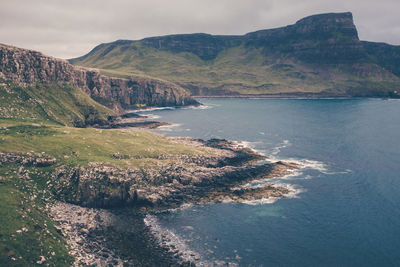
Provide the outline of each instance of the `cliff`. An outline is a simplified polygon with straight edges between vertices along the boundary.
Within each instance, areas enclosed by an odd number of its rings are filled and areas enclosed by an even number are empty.
[[[360,41],[351,12],[314,15],[301,19],[294,24],[283,27],[258,31],[236,36],[213,35],[201,33],[171,35],[147,38],[136,41],[122,40],[97,46],[85,56],[69,60],[74,64],[87,67],[93,67],[126,75],[135,74],[161,78],[177,84],[189,90],[195,95],[275,95],[356,96],[398,96],[400,78],[397,64],[399,52],[397,46]]]
[[[39,52],[3,45],[0,45],[0,78],[6,80],[10,80],[24,87],[34,86],[37,84],[53,84],[66,85],[80,89],[101,103],[114,108],[114,110],[121,112],[120,106],[125,109],[133,109],[139,106],[178,106],[194,104],[196,103],[184,89],[172,83],[152,79],[142,78],[131,78],[127,79],[111,77],[102,75],[96,70],[82,68],[71,65],[67,61],[46,56]]]
[[[352,14],[348,13],[333,13],[316,15],[307,17],[300,20],[293,25],[275,29],[258,31],[244,35],[246,46],[252,46],[262,48],[265,54],[273,54],[288,55],[305,62],[310,63],[325,63],[332,64],[362,61],[366,54],[358,37],[357,29],[354,24]]]
[[[380,43],[372,42],[362,41],[362,44],[371,60],[375,62],[379,65],[390,71],[392,73],[400,77],[400,45],[395,46],[384,43]]]

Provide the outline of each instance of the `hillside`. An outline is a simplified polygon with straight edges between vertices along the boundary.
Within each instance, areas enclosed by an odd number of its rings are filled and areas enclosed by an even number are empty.
[[[400,81],[398,59],[400,55],[399,46],[394,46],[360,41],[351,13],[332,13],[311,16],[300,20],[293,25],[274,29],[257,31],[240,36],[217,36],[206,34],[192,34],[172,35],[148,38],[137,41],[121,40],[97,46],[85,56],[69,60],[72,64],[100,69],[103,74],[122,77],[155,77],[178,84],[187,89],[194,95],[266,95],[282,94],[291,95],[347,96],[398,96]]]
[[[93,99],[118,113],[122,113],[124,109],[133,109],[145,106],[177,106],[194,104],[196,103],[183,88],[175,84],[157,79],[141,78],[132,78],[128,79],[101,75],[98,71],[74,66],[63,60],[46,56],[39,52],[0,44],[0,78],[6,81],[12,82],[24,88],[33,88],[37,86],[57,85],[61,87],[70,87],[80,91],[81,94],[85,94],[89,96]]]
[[[126,109],[150,106],[179,106],[197,103],[185,90],[176,84],[158,79],[144,78],[123,78],[104,76],[97,71],[74,66],[63,60],[48,57],[38,52],[4,45],[0,45],[0,203],[0,266],[193,266],[194,256],[186,258],[158,242],[143,219],[148,212],[178,207],[185,203],[206,203],[227,200],[242,202],[250,199],[269,197],[284,197],[292,191],[282,187],[269,185],[255,190],[246,188],[231,190],[254,179],[267,176],[274,177],[285,175],[299,165],[280,162],[255,165],[251,162],[265,158],[234,142],[214,139],[207,141],[189,138],[171,138],[131,127],[112,129],[107,128],[119,113],[123,113]]]
[[[184,89],[172,83],[149,78],[126,79],[103,76],[99,72],[74,66],[65,61],[46,56],[38,52],[0,44],[0,203],[0,266],[67,266],[96,265],[100,257],[103,265],[122,264],[121,256],[133,266],[162,264],[171,265],[172,257],[153,242],[140,216],[135,217],[137,232],[127,234],[129,242],[123,243],[123,239],[108,241],[107,233],[114,238],[118,232],[107,224],[107,230],[93,229],[92,224],[83,227],[82,222],[72,223],[78,216],[71,213],[78,208],[60,200],[85,205],[77,196],[90,198],[105,204],[117,198],[123,207],[127,197],[139,197],[135,190],[143,188],[143,198],[150,197],[148,190],[158,190],[153,187],[145,188],[150,178],[163,166],[181,162],[181,158],[196,157],[211,157],[216,153],[208,149],[171,141],[164,137],[140,130],[124,129],[96,129],[87,126],[109,126],[117,115],[126,109],[150,106],[185,105],[196,103]],[[76,189],[76,176],[69,177],[61,171],[70,168],[76,172],[82,188],[72,197],[70,193]],[[67,212],[68,223],[55,218],[61,212]],[[124,176],[124,181],[112,175],[118,171]],[[92,210],[81,207],[84,215],[91,214]],[[89,241],[97,238],[103,240],[100,246],[97,239],[94,244]],[[132,186],[132,192],[127,193],[127,182]],[[116,252],[118,246],[123,246],[123,252]],[[136,173],[136,180],[128,175]],[[93,177],[93,185],[88,186],[85,182],[92,182]],[[86,244],[90,245],[90,256]],[[83,178],[78,175],[87,172]],[[135,249],[131,248],[132,239]],[[141,253],[136,253],[138,246]]]

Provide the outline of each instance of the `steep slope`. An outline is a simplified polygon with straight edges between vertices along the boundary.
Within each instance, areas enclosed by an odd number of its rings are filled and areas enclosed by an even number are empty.
[[[79,89],[93,98],[118,112],[121,112],[121,105],[125,109],[137,108],[139,106],[177,106],[191,104],[195,102],[184,89],[172,83],[153,79],[141,78],[133,78],[129,79],[119,78],[115,78],[101,75],[97,70],[90,70],[74,66],[70,64],[66,61],[46,56],[38,52],[4,45],[0,45],[0,78],[13,82],[24,88],[29,87],[33,87],[38,84],[43,85],[56,84],[60,86],[67,86]]]
[[[81,127],[92,125],[107,125],[116,115],[113,111],[98,103],[85,94],[82,90],[65,85],[49,84],[38,84],[34,86],[24,87],[14,83],[0,79],[0,120],[18,121],[38,123],[47,123],[76,126]]]
[[[389,45],[385,43],[381,43],[369,42],[363,41],[362,44],[371,60],[377,63],[377,64],[398,76],[400,76],[400,46]]]
[[[193,34],[173,35],[148,38],[138,41],[121,40],[111,43],[99,45],[85,56],[69,61],[73,64],[101,69],[104,74],[126,77],[156,77],[176,83],[190,90],[194,95],[277,94],[295,95],[350,96],[395,96],[394,91],[399,91],[399,75],[391,69],[384,59],[377,56],[381,51],[375,47],[359,40],[357,30],[354,24],[352,14],[348,13],[332,13],[311,16],[300,20],[293,25],[269,30],[263,30],[240,36],[215,36],[207,34]]]

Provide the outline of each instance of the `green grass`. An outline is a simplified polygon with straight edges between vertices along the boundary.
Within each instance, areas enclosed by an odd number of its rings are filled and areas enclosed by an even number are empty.
[[[103,122],[107,121],[108,117],[115,115],[113,111],[98,103],[92,99],[80,89],[72,88],[68,86],[52,85],[38,85],[34,87],[25,88],[4,80],[0,80],[0,118],[5,119],[24,121],[28,122],[53,124],[82,126],[86,123]]]
[[[80,128],[56,126],[40,126],[28,124],[20,124],[16,121],[14,125],[8,121],[4,125],[0,119],[0,125],[3,129],[0,130],[0,138],[1,150],[7,152],[43,154],[54,157],[61,161],[71,165],[86,165],[90,162],[106,162],[125,167],[139,167],[156,162],[159,157],[163,155],[177,155],[186,154],[203,153],[203,150],[190,147],[183,145],[169,142],[165,137],[142,130],[134,130],[112,129],[107,130],[90,128]],[[112,155],[117,153],[121,154],[122,159],[117,159]]]
[[[161,162],[172,163],[172,159],[165,160],[159,159],[167,155],[189,155],[211,153],[204,149],[191,147],[174,143],[162,136],[144,130],[79,128],[71,127],[92,120],[106,119],[114,114],[111,110],[94,101],[80,90],[65,86],[53,85],[39,85],[35,87],[24,88],[0,79],[0,151],[37,156],[55,157],[58,161],[55,165],[48,167],[25,167],[29,174],[19,173],[21,166],[10,163],[0,164],[0,266],[37,266],[43,255],[45,259],[44,266],[70,266],[74,260],[68,253],[69,249],[60,233],[56,229],[55,224],[49,216],[46,205],[55,199],[48,187],[52,184],[52,175],[56,168],[62,165],[77,166],[86,166],[91,162],[123,167],[150,168]]]
[[[56,229],[52,220],[47,214],[45,207],[44,196],[43,191],[43,184],[34,182],[35,180],[44,179],[46,172],[36,171],[36,174],[31,175],[30,180],[20,178],[16,173],[19,167],[11,164],[6,164],[0,167],[0,221],[1,225],[0,230],[0,266],[36,266],[42,255],[45,259],[44,264],[50,266],[70,266],[73,259],[68,253],[68,248],[60,233]]]

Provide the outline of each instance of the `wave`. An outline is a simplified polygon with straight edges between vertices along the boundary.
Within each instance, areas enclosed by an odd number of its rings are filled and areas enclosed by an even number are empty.
[[[190,203],[183,203],[182,205],[176,208],[172,208],[165,210],[168,212],[175,212],[188,209],[194,207],[194,204]],[[164,213],[166,211],[160,211],[160,213]]]
[[[203,105],[194,106],[190,106],[179,108],[182,109],[198,109],[202,110],[214,108],[213,107],[212,105],[205,105],[201,104]]]
[[[162,226],[159,222],[158,218],[153,215],[146,215],[144,219],[145,225],[149,227],[152,234],[154,235],[161,246],[167,248],[168,250],[176,255],[180,255],[179,257],[184,261],[196,262],[196,266],[210,266],[209,263],[203,260],[200,254],[190,249],[189,247],[183,239],[173,231]]]
[[[164,131],[168,131],[170,132],[174,130],[172,128],[180,127],[183,124],[176,124],[178,123],[174,124],[164,125],[158,127],[157,130]]]
[[[148,108],[138,109],[133,110],[129,110],[126,112],[131,113],[148,112],[152,111],[163,110],[173,110],[177,108],[178,107],[152,107]]]
[[[277,146],[273,148],[270,154],[274,156],[275,156],[281,152],[281,149],[288,147],[292,145],[289,140],[283,140],[283,142]]]
[[[251,141],[235,140],[237,141],[232,141],[234,149],[235,148],[247,148],[252,150],[252,151],[262,155],[265,156],[265,151],[257,149],[256,150],[256,146],[262,143],[263,142],[257,141]]]
[[[145,119],[154,119],[152,120],[156,119],[160,119],[161,117],[161,116],[153,114],[148,114],[144,115],[148,118]]]
[[[257,205],[272,204],[279,200],[279,199],[286,198],[298,198],[298,194],[305,192],[305,190],[301,188],[298,188],[297,185],[290,184],[284,183],[275,183],[271,185],[274,187],[282,187],[288,189],[289,191],[288,193],[281,197],[272,197],[264,198],[253,200],[248,200],[241,202],[241,203],[249,205]]]
[[[282,149],[289,147],[293,144],[290,141],[285,139],[280,143],[276,146],[270,150],[258,149],[262,143],[261,141],[233,141],[237,148],[248,148],[257,153],[267,158],[255,163],[257,165],[268,163],[274,163],[280,161],[291,162],[299,165],[300,169],[291,171],[292,173],[283,177],[274,177],[275,180],[276,178],[283,179],[288,179],[294,177],[301,176],[304,170],[314,170],[327,175],[342,174],[346,174],[352,172],[350,169],[342,170],[331,170],[328,164],[317,160],[306,159],[292,158],[283,158],[278,156]],[[310,176],[304,177],[308,179],[311,177]]]
[[[329,166],[329,165],[323,162],[315,160],[305,159],[288,158],[283,160],[283,161],[287,161],[295,163],[301,166],[300,170],[306,170],[308,169],[315,170],[323,174],[329,175],[342,174],[347,174],[352,172],[353,171],[349,169],[341,170],[332,170]]]

